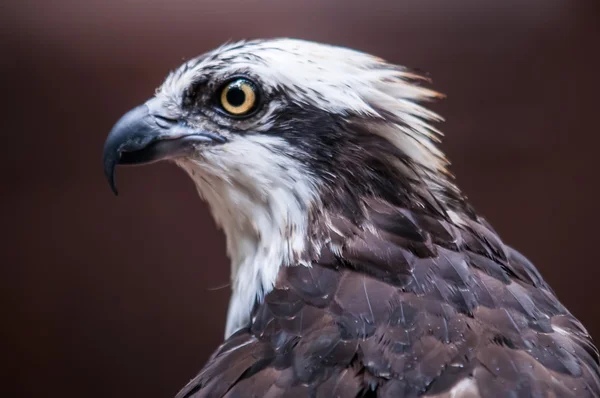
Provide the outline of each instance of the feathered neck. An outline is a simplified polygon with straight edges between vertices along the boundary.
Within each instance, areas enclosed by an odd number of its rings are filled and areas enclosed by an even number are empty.
[[[299,265],[308,266],[319,258],[324,247],[332,253],[341,253],[346,232],[340,229],[339,223],[358,229],[369,228],[368,202],[373,200],[451,220],[457,214],[465,215],[462,198],[452,184],[448,185],[447,180],[434,172],[396,157],[397,164],[377,158],[384,163],[376,164],[370,160],[372,182],[368,183],[360,173],[352,173],[353,177],[340,172],[337,177],[338,185],[329,185],[317,177],[293,168],[284,168],[285,172],[274,173],[272,168],[262,168],[259,156],[245,160],[252,169],[255,180],[250,182],[246,174],[228,174],[227,181],[223,180],[224,171],[204,161],[179,161],[179,165],[187,171],[194,181],[200,194],[208,203],[216,223],[225,232],[228,255],[231,261],[231,274],[232,294],[229,306],[225,335],[228,336],[249,323],[254,305],[261,302],[266,294],[272,290],[281,266]],[[257,141],[248,141],[243,146],[254,145]],[[223,168],[227,169],[231,165],[222,164]],[[278,160],[285,164],[286,157]]]

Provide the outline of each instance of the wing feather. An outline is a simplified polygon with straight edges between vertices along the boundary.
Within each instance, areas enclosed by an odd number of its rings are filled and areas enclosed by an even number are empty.
[[[430,214],[422,214],[379,203],[372,206],[367,226],[349,227],[350,223],[337,220],[341,251],[324,253],[323,262],[316,261],[311,267],[297,266],[281,268],[275,288],[256,309],[249,329],[236,333],[218,350],[199,375],[182,390],[178,397],[407,397],[453,398],[464,397],[600,397],[600,372],[598,353],[584,327],[560,303],[533,265],[522,255],[504,244],[484,220],[471,220],[460,226]]]

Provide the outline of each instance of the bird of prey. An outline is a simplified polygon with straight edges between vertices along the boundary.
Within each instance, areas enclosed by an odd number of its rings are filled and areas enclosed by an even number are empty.
[[[561,303],[535,267],[523,255],[504,243],[491,226],[474,210],[448,170],[448,162],[438,145],[441,133],[433,125],[442,118],[422,104],[440,97],[420,74],[371,55],[351,49],[293,39],[271,39],[230,43],[187,62],[171,73],[150,100],[126,113],[110,132],[103,151],[104,170],[115,193],[114,172],[117,164],[138,164],[171,159],[188,173],[224,234],[231,265],[232,294],[228,310],[225,339],[198,374],[179,393],[178,398],[221,397],[600,397],[599,355],[583,325]]]

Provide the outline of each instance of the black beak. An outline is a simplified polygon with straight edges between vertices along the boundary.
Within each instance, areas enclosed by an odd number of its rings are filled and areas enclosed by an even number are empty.
[[[198,145],[216,144],[226,142],[225,138],[219,134],[190,128],[175,120],[151,113],[148,106],[144,104],[133,109],[124,115],[115,125],[109,134],[104,145],[103,160],[104,171],[111,188],[116,196],[118,194],[115,182],[115,169],[117,164],[127,164],[131,165],[151,163],[157,161],[190,155]]]

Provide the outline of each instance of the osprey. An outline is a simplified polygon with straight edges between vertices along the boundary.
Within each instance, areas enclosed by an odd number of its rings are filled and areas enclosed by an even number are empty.
[[[150,100],[124,115],[109,134],[104,147],[104,170],[115,193],[114,171],[117,164],[138,164],[170,159],[188,173],[226,236],[227,252],[231,260],[232,291],[224,341],[198,375],[184,387],[177,397],[600,397],[599,355],[583,325],[561,304],[534,266],[521,254],[505,244],[489,224],[469,205],[448,170],[448,162],[437,146],[441,134],[431,123],[442,119],[421,104],[442,96],[422,85],[427,80],[410,70],[358,51],[299,40],[277,39],[248,41],[226,45],[187,62],[169,75]]]

